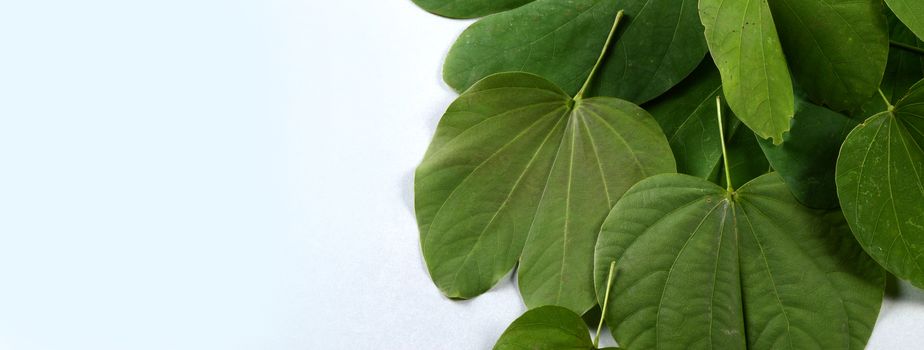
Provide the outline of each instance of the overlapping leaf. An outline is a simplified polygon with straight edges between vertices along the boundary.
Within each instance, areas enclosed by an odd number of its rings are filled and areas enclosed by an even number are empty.
[[[424,257],[432,279],[445,294],[454,298],[471,298],[487,290],[520,261],[519,287],[527,306],[560,305],[581,314],[596,304],[593,288],[593,252],[599,226],[617,199],[634,183],[651,175],[675,171],[674,160],[662,131],[648,113],[631,103],[613,98],[591,98],[574,100],[549,81],[528,73],[502,73],[486,78],[461,95],[450,107],[440,122],[432,144],[416,173],[415,188],[416,208]]]
[[[430,12],[441,16],[453,18],[475,18],[484,16],[495,13],[513,9],[535,0],[411,0],[422,8]]]
[[[526,312],[508,327],[495,345],[494,350],[591,350],[596,348],[589,336],[589,331],[581,317],[570,310],[556,306],[543,306]],[[605,350],[619,350],[616,348],[606,348]]]
[[[808,93],[810,100],[838,111],[849,111],[858,107],[869,97],[875,95],[885,69],[889,50],[888,28],[883,13],[884,9],[880,0],[768,0],[780,37],[783,50],[789,59],[789,66],[796,81]]]
[[[909,280],[916,286],[924,288],[924,149],[924,80],[914,86],[893,108],[871,117],[852,131],[843,145],[837,164],[837,188],[840,202],[852,230],[860,243],[869,254],[888,270],[900,278]]]
[[[519,8],[483,18],[467,29],[454,44],[444,65],[444,80],[457,91],[462,91],[482,78],[494,73],[508,71],[525,71],[545,77],[569,93],[575,93],[594,64],[615,12],[625,9],[627,25],[620,30],[610,56],[600,69],[600,75],[591,90],[596,95],[619,97],[636,103],[645,102],[663,93],[693,71],[706,53],[706,48],[697,14],[695,1],[655,0],[537,0]]]
[[[788,348],[863,349],[877,317],[884,289],[884,272],[860,248],[850,235],[840,213],[809,210],[797,202],[776,173],[758,177],[733,194],[705,180],[684,175],[668,174],[654,176],[634,186],[619,201],[603,225],[596,251],[596,280],[598,289],[605,285],[607,267],[614,259],[619,268],[611,294],[612,306],[605,317],[621,346],[632,349],[757,349]]]
[[[924,40],[924,2],[917,0],[884,0],[900,20],[916,34],[919,39]]]
[[[843,115],[797,98],[796,111],[791,131],[785,135],[783,144],[775,145],[765,140],[760,140],[760,145],[773,168],[778,172],[788,185],[793,194],[800,202],[809,207],[823,209],[832,209],[839,206],[835,184],[835,167],[840,147],[850,131],[859,123]]]
[[[699,0],[699,10],[710,52],[722,76],[723,90],[728,104],[738,117],[761,138],[773,138],[775,143],[780,143],[785,132],[789,130],[790,120],[794,113],[794,99],[792,83],[770,9],[765,0],[726,1],[722,0]]]

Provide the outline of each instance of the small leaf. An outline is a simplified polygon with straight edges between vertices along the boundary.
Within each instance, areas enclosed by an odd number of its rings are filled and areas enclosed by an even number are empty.
[[[760,140],[760,146],[773,168],[778,172],[788,185],[794,196],[804,205],[820,209],[832,209],[839,206],[835,184],[835,167],[840,147],[850,131],[859,123],[843,115],[797,98],[797,108],[791,131],[785,136],[783,144],[775,145],[766,140]]]
[[[513,9],[535,0],[411,0],[425,10],[438,15],[451,18],[475,18],[484,16],[495,13]]]
[[[782,46],[788,57],[793,76],[813,101],[839,111],[848,111],[857,108],[868,98],[876,93],[886,66],[889,49],[888,27],[884,15],[881,0],[769,0],[769,4],[778,29]]]
[[[794,113],[794,97],[792,83],[771,13],[765,0],[699,0],[699,10],[710,52],[722,76],[723,89],[728,104],[737,116],[761,138],[773,138],[775,144],[782,142],[784,133],[789,130],[791,119]]]
[[[919,288],[924,288],[924,149],[924,80],[913,86],[908,94],[895,105],[894,110],[883,112],[872,117],[852,131],[843,145],[837,164],[837,190],[843,210],[857,239],[867,252],[883,266],[898,277],[909,281]]]
[[[557,306],[544,306],[526,312],[508,327],[494,346],[494,350],[519,350],[523,349],[540,350],[587,350],[595,348],[590,338],[589,331],[581,317],[568,309]]]
[[[647,112],[628,102],[612,98],[591,98],[575,101],[549,81],[528,73],[500,73],[486,78],[461,95],[450,107],[440,122],[432,144],[417,172],[415,182],[415,201],[424,257],[432,279],[445,294],[453,298],[471,298],[487,290],[512,269],[522,255],[518,277],[521,293],[528,307],[555,304],[582,314],[596,304],[593,287],[593,252],[599,226],[615,202],[631,185],[650,175],[675,171],[674,160],[662,131]]]
[[[811,210],[799,205],[777,173],[760,176],[733,193],[707,181],[681,174],[663,174],[646,179],[630,189],[618,202],[603,225],[597,247],[595,272],[598,292],[605,281],[606,268],[614,259],[619,269],[612,290],[614,303],[605,315],[620,345],[630,349],[675,349],[708,348],[714,349],[829,348],[834,349],[863,348],[876,321],[883,295],[885,277],[882,269],[863,252],[850,235],[840,213]]]
[[[885,0],[885,1],[899,19],[916,34],[919,39],[924,40],[924,2],[917,0]]]
[[[684,1],[680,7],[675,0],[538,0],[517,9],[489,16],[476,22],[460,36],[448,54],[444,68],[444,80],[457,91],[463,91],[477,81],[491,74],[508,71],[525,71],[545,77],[571,94],[576,93],[595,62],[617,10],[624,9],[628,25],[621,28],[610,54],[600,69],[600,74],[591,91],[596,95],[619,97],[637,103],[648,101],[666,91],[693,71],[706,53],[701,24],[696,19],[696,1]]]

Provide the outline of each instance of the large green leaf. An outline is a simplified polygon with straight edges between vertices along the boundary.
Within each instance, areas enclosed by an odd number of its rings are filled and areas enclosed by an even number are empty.
[[[433,280],[446,295],[455,298],[471,298],[487,290],[512,269],[522,255],[518,277],[521,293],[528,307],[556,304],[582,314],[596,304],[593,289],[593,251],[599,226],[616,200],[633,184],[650,175],[675,171],[674,160],[662,131],[650,114],[631,103],[613,98],[573,99],[549,81],[528,73],[501,73],[486,78],[461,95],[449,108],[439,124],[434,140],[416,174],[415,187],[416,208],[424,257]]]
[[[909,93],[895,105],[894,109],[875,115],[852,131],[843,145],[837,164],[837,190],[843,210],[857,239],[867,252],[883,266],[898,277],[910,281],[919,288],[924,288],[924,149],[924,80],[912,87]]]
[[[869,97],[875,94],[886,66],[889,48],[888,28],[885,19],[881,0],[769,0],[769,4],[778,29],[783,48],[789,58],[789,66],[794,77],[813,101],[839,111],[848,111],[857,108]]]
[[[598,288],[604,287],[608,265],[614,260],[619,267],[610,297],[613,303],[605,317],[621,346],[632,349],[862,349],[876,321],[884,290],[884,272],[860,248],[849,232],[840,213],[811,210],[798,204],[778,174],[773,173],[757,178],[733,193],[702,179],[676,174],[656,175],[637,184],[620,199],[603,225],[596,251],[596,280]]]
[[[924,40],[924,2],[917,0],[884,0],[900,20],[916,34],[919,39]]]
[[[775,145],[765,140],[760,140],[760,145],[773,168],[778,172],[788,185],[795,197],[803,204],[813,208],[826,209],[836,208],[839,204],[835,184],[835,167],[840,147],[850,131],[859,123],[843,115],[797,98],[796,112],[791,131],[785,136],[783,144]]]
[[[482,78],[493,73],[508,71],[525,71],[545,77],[572,94],[576,93],[597,58],[615,13],[620,9],[625,10],[627,24],[621,27],[609,57],[605,60],[591,92],[595,95],[613,96],[639,103],[649,100],[663,93],[693,71],[706,53],[706,46],[701,34],[702,28],[696,17],[696,1],[685,1],[679,4],[674,0],[538,0],[513,10],[489,16],[476,22],[463,33],[452,47],[444,65],[444,79],[453,88],[461,92]]]
[[[722,76],[723,90],[728,104],[738,117],[761,138],[773,138],[775,143],[782,142],[784,133],[789,130],[791,119],[794,113],[794,97],[792,83],[771,13],[765,0],[699,0],[699,10],[710,52]]]
[[[711,60],[707,59],[686,79],[668,93],[644,106],[656,119],[666,135],[676,158],[678,172],[704,178],[710,178],[715,175],[722,156],[719,132],[716,120],[716,97],[721,95],[722,88],[720,75]]]
[[[568,309],[556,306],[544,306],[526,312],[512,323],[505,331],[494,346],[494,350],[520,350],[524,349],[539,350],[584,350],[595,349],[587,327],[581,317]]]
[[[442,16],[452,18],[475,18],[512,9],[533,1],[535,0],[411,0],[422,8],[432,13]]]

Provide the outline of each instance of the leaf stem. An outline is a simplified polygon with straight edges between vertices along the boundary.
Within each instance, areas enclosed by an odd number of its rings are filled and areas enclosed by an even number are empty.
[[[595,337],[593,342],[594,348],[599,348],[599,341],[607,309],[610,292],[614,276],[615,270],[616,261],[612,261],[610,265],[605,294],[604,301],[601,312],[601,317],[597,328]]]
[[[723,157],[724,169],[726,178],[727,186],[727,191],[730,193],[734,193],[734,189],[732,183],[730,172],[727,150],[726,149],[722,113],[722,103],[721,96],[717,96],[716,99],[718,122]]]
[[[620,10],[616,15],[614,22],[598,58],[590,73],[578,93],[575,95],[574,100],[581,100],[597,72],[606,54],[621,20],[624,15],[624,10]]]
[[[890,45],[894,47],[898,48],[914,53],[921,55],[924,55],[924,49],[921,48],[916,46],[906,44],[899,42],[894,41],[890,41]]]
[[[881,89],[878,89],[877,91],[882,98],[887,107],[890,112],[894,110],[894,107]]]

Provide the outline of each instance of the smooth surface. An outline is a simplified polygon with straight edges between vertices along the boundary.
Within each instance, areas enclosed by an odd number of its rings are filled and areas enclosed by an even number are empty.
[[[524,309],[509,278],[485,295],[468,302],[448,302],[430,282],[421,259],[412,207],[413,170],[422,158],[440,116],[455,96],[440,80],[440,63],[452,42],[467,24],[433,16],[406,1],[167,0],[155,2],[36,0],[0,4],[0,169],[0,350],[241,349],[488,349]],[[915,290],[909,298],[886,303],[868,349],[913,350],[924,344],[924,296]]]

